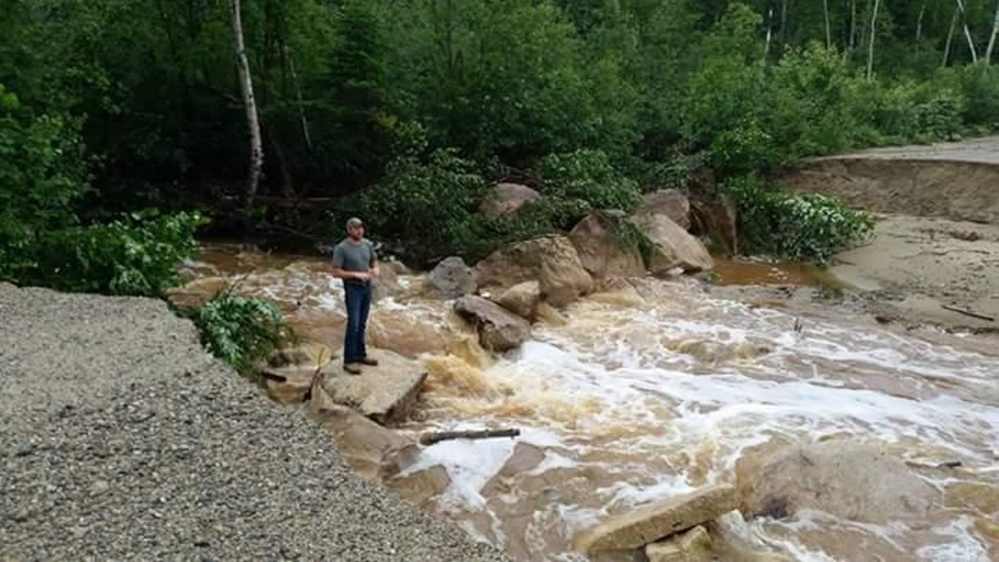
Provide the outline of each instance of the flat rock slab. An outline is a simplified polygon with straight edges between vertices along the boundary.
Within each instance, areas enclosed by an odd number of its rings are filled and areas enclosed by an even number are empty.
[[[353,375],[344,371],[340,362],[333,362],[323,367],[321,387],[330,400],[335,403],[350,407],[377,422],[383,424],[405,420],[416,404],[423,382],[427,375],[419,363],[392,352],[383,350],[372,350],[370,355],[379,361],[378,367],[363,367],[362,375]]]
[[[642,547],[668,536],[691,528],[714,519],[737,508],[737,499],[735,487],[728,485],[716,485],[703,488],[691,493],[672,497],[610,518],[579,537],[576,542],[578,549],[586,553],[611,550],[628,550]]]
[[[646,546],[645,552],[649,562],[708,562],[712,561],[711,544],[711,539],[706,529],[702,526],[697,526],[690,530],[664,541],[653,543]]]

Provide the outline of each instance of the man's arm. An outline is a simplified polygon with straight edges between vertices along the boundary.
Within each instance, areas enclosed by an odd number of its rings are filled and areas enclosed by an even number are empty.
[[[345,260],[342,250],[338,245],[334,251],[332,276],[336,278],[345,279],[352,279],[365,280],[371,277],[368,272],[358,272],[345,270],[343,267]]]
[[[373,246],[369,241],[369,245],[371,257],[369,263],[370,276],[377,278],[380,272],[379,269],[379,265],[376,253]]]
[[[345,279],[351,279],[366,280],[370,278],[372,274],[377,275],[377,273],[371,272],[363,272],[349,271],[335,266],[332,271],[332,276],[336,278]]]

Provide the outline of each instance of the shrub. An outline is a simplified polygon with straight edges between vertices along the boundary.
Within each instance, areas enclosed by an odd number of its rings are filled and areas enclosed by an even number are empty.
[[[415,156],[409,155],[397,158],[390,163],[385,178],[375,187],[365,191],[357,199],[356,210],[379,235],[395,241],[413,257],[423,259],[453,253],[474,242],[476,236],[473,218],[476,205],[485,193],[486,181],[476,172],[473,164],[456,156],[452,150],[436,150],[425,163]]]
[[[977,65],[962,68],[960,76],[959,85],[966,102],[962,108],[962,117],[966,123],[982,125],[991,130],[999,129],[999,68],[992,66]]]
[[[720,188],[738,203],[740,231],[743,241],[742,246],[747,252],[765,254],[784,259],[813,261],[823,263],[836,253],[846,250],[869,235],[873,228],[873,220],[865,213],[848,209],[842,200],[815,194],[794,196],[753,176],[741,176],[726,181]]]
[[[175,215],[159,215],[155,210],[130,215],[106,224],[65,228],[43,233],[29,253],[34,259],[33,267],[23,272],[17,282],[42,285],[69,291],[85,291],[124,295],[156,296],[164,289],[178,284],[177,264],[197,254],[195,230],[206,221],[199,214],[182,212]]]
[[[258,364],[270,355],[286,337],[286,324],[282,313],[272,304],[261,299],[242,296],[233,293],[234,287],[230,286],[216,295],[195,313],[193,319],[201,334],[202,343],[209,352],[236,368],[242,375],[254,374]]]
[[[641,175],[642,191],[652,191],[662,189],[677,189],[686,190],[690,185],[696,170],[704,166],[708,160],[708,155],[705,151],[692,154],[676,154],[664,162],[652,163]]]
[[[77,225],[76,205],[89,189],[87,172],[83,157],[83,148],[75,122],[62,116],[43,115],[33,118],[20,116],[18,98],[0,86],[0,279],[18,282],[37,268],[35,252],[40,235],[45,231]]]
[[[918,132],[932,139],[946,139],[959,132],[962,127],[961,115],[964,100],[958,95],[948,90],[937,94],[929,100],[916,106],[915,110]]]
[[[542,159],[539,166],[541,175],[544,179],[544,190],[546,195],[557,198],[582,201],[595,209],[617,209],[629,212],[638,206],[641,201],[641,193],[636,183],[620,174],[615,170],[606,154],[598,150],[578,150],[570,153],[548,155]]]
[[[762,169],[767,169],[779,162],[781,158],[773,136],[761,127],[760,123],[754,118],[748,118],[733,128],[722,132],[715,137],[710,147],[712,165],[729,173],[747,173]]]
[[[851,82],[857,79],[851,77],[846,61],[835,49],[827,49],[815,42],[803,49],[794,49],[787,53],[776,66],[768,68],[769,77],[761,117],[766,131],[770,133],[775,147],[780,147],[779,162],[802,156],[832,153],[842,150],[847,146],[849,133],[855,128],[848,107]]]

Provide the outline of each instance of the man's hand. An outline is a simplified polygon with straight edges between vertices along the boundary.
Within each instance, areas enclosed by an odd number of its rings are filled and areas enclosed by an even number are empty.
[[[368,280],[372,277],[370,273],[368,272],[352,272],[352,275],[354,279],[361,280]]]
[[[375,278],[379,277],[380,273],[379,268],[376,264],[374,267],[370,269],[370,277]]]

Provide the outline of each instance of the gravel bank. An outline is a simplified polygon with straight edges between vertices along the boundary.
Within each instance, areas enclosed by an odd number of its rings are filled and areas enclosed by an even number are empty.
[[[277,560],[284,559],[375,560],[499,560],[503,557],[490,547],[476,543],[454,525],[425,514],[388,491],[358,478],[343,462],[330,436],[315,424],[268,401],[260,391],[202,352],[193,325],[174,316],[162,301],[69,294],[0,285],[0,560],[111,559]]]

